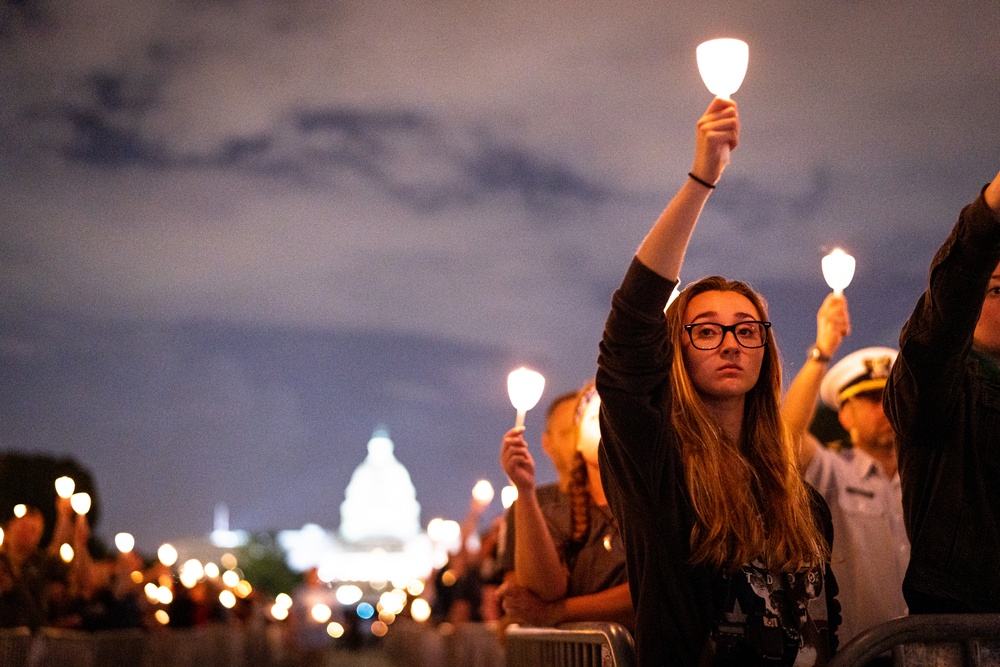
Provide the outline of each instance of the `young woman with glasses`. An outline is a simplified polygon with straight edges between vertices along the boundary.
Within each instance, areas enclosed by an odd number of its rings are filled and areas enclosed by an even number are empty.
[[[664,313],[664,306],[678,278],[685,251],[702,209],[739,140],[737,105],[730,100],[715,99],[697,124],[695,162],[688,178],[642,242],[613,301],[600,349],[597,387],[601,397],[601,472],[610,505],[618,521],[626,548],[628,574],[636,616],[636,651],[641,665],[823,665],[835,650],[839,608],[828,561],[832,532],[828,510],[820,497],[802,482],[796,467],[793,445],[780,417],[780,362],[764,300],[744,283],[715,276],[687,286]]]

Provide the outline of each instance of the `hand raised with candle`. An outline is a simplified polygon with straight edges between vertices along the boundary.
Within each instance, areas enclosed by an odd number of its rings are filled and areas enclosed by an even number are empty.
[[[535,464],[529,451],[527,443],[523,437],[524,427],[515,427],[506,433],[503,440],[500,457],[500,464],[518,490],[519,495],[533,492],[535,484]]]
[[[697,124],[695,158],[692,173],[701,179],[711,183],[718,181],[729,162],[729,152],[737,147],[739,138],[739,118],[736,102],[715,97]]]
[[[825,299],[817,313],[817,330],[816,345],[826,356],[832,356],[838,349],[844,337],[850,334],[850,320],[846,298],[831,292]]]

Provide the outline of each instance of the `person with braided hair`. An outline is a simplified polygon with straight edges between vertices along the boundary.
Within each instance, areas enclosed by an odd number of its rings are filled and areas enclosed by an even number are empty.
[[[524,427],[512,428],[504,437],[501,452],[501,464],[518,490],[518,500],[513,507],[515,532],[514,570],[497,592],[509,622],[545,626],[576,621],[604,621],[620,623],[630,630],[634,629],[634,617],[625,570],[624,549],[616,523],[608,507],[600,477],[597,454],[600,442],[600,431],[597,423],[600,400],[591,381],[578,393],[574,424],[577,446],[568,486],[568,502],[561,513],[543,513],[535,493],[534,462],[523,435]]]

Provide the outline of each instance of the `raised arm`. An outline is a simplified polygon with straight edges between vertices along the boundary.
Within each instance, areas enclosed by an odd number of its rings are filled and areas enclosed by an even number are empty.
[[[984,193],[984,197],[987,204],[993,211],[995,214],[1000,215],[1000,172],[987,187]]]
[[[994,301],[999,295],[991,295],[992,289],[1000,279],[993,279],[1000,257],[1000,173],[983,190],[982,195],[961,210],[958,221],[932,261],[927,288],[919,299],[900,336],[900,354],[893,366],[884,400],[886,415],[898,433],[926,433],[937,425],[950,419],[961,391],[961,382],[968,354],[977,342],[981,349],[984,336],[988,331],[978,327],[992,319]],[[926,439],[927,446],[933,446],[933,439]],[[990,355],[992,350],[980,349]]]
[[[514,564],[516,580],[543,600],[552,601],[564,597],[568,586],[568,571],[562,562],[545,520],[535,492],[534,462],[523,437],[524,427],[516,427],[506,433],[502,445],[500,460],[502,466],[518,491],[518,498],[513,507],[515,534]]]
[[[636,256],[644,265],[666,279],[677,281],[691,234],[712,190],[705,182],[713,186],[720,178],[727,165],[729,153],[724,150],[727,146],[732,149],[738,145],[739,120],[735,101],[715,98],[697,124],[695,159],[691,174],[657,220],[637,251]]]
[[[821,384],[830,359],[839,347],[844,337],[850,333],[850,321],[846,298],[830,293],[817,311],[817,331],[815,349],[819,353],[810,355],[790,385],[782,405],[782,415],[791,434],[798,442],[798,465],[801,471],[808,467],[819,445],[818,441],[807,432],[815,412]]]

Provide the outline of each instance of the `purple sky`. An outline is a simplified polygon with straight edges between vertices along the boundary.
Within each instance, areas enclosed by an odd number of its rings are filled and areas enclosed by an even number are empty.
[[[294,528],[311,521],[334,529],[347,481],[375,427],[386,425],[416,486],[424,524],[433,517],[461,518],[476,479],[505,482],[497,460],[500,436],[514,421],[504,385],[508,370],[529,363],[549,378],[543,402],[590,377],[609,300],[638,242],[691,166],[694,122],[710,101],[695,67],[694,46],[714,36],[737,36],[750,43],[750,67],[739,93],[743,141],[696,231],[682,280],[717,272],[751,281],[768,297],[788,376],[796,371],[814,334],[815,311],[827,290],[819,270],[821,255],[840,244],[857,256],[858,274],[848,292],[856,330],[843,349],[894,342],[923,285],[929,260],[964,204],[999,170],[1000,6],[993,0],[946,3],[865,0],[732,2],[586,1],[416,2],[24,0],[0,7],[0,448],[73,455],[94,472],[104,503],[100,534],[134,531],[141,547],[210,529],[214,503],[227,502],[234,529]],[[529,438],[536,444],[543,411],[528,415]]]

